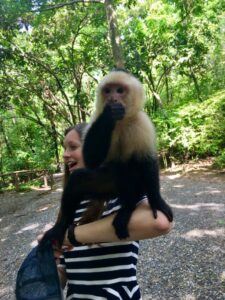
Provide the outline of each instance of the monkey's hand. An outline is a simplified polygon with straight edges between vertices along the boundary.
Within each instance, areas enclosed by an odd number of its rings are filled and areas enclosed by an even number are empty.
[[[45,233],[43,237],[40,241],[39,244],[39,248],[42,249],[43,249],[48,241],[55,242],[60,248],[62,245],[63,241],[66,229],[67,228],[63,228],[59,223],[56,223],[52,228],[45,232]]]
[[[158,210],[164,213],[170,222],[174,221],[173,220],[173,213],[171,207],[166,203],[164,199],[160,197],[160,198],[156,200],[158,201],[154,201],[150,203],[153,213],[154,218],[157,218],[157,210]]]
[[[104,113],[108,115],[114,122],[118,120],[122,120],[123,119],[125,114],[125,110],[124,106],[120,103],[110,103],[105,106]]]

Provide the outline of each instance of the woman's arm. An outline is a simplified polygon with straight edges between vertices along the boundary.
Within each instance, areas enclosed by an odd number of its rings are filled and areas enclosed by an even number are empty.
[[[147,239],[167,234],[172,228],[172,223],[169,222],[167,218],[162,212],[158,211],[156,220],[153,216],[152,210],[150,208],[147,200],[143,200],[136,208],[133,212],[130,220],[128,226],[129,236],[130,237],[122,241],[127,241],[140,240]],[[86,224],[75,227],[75,234],[77,241],[86,244],[112,242],[120,241],[115,233],[114,227],[112,226],[112,222],[116,213],[99,220]],[[63,245],[70,245],[66,235]]]

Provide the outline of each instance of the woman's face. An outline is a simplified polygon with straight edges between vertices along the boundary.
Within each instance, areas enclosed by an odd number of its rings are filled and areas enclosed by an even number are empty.
[[[64,162],[68,167],[70,173],[76,169],[84,167],[83,157],[82,154],[81,141],[79,135],[75,129],[71,129],[67,134],[64,139],[64,152],[63,156]]]

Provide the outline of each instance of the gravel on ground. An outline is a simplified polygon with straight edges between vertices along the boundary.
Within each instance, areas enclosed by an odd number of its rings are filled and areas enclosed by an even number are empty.
[[[168,300],[172,299],[187,300],[221,300],[225,298],[225,174],[212,171],[206,168],[193,169],[186,173],[181,170],[174,172],[163,172],[161,180],[162,195],[171,205],[174,211],[175,219],[173,229],[168,235],[140,242],[140,256],[138,266],[138,277],[144,300]],[[13,300],[16,274],[21,263],[30,250],[36,243],[36,237],[44,229],[45,225],[55,220],[58,209],[59,200],[62,190],[59,182],[51,192],[42,189],[24,193],[10,193],[0,194],[0,268],[1,272],[0,281],[0,300]]]

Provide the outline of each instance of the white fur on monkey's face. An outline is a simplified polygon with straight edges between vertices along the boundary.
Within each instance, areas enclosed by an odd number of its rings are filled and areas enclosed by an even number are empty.
[[[111,83],[107,83],[102,87],[101,94],[102,101],[106,104],[120,103],[125,107],[127,106],[127,102],[126,99],[128,98],[129,94],[129,87],[123,83],[117,82],[109,82]]]
[[[96,111],[98,116],[103,110],[105,105],[111,102],[120,102],[125,108],[126,113],[125,114],[126,117],[131,117],[143,108],[144,102],[144,92],[142,84],[134,77],[131,75],[122,71],[113,71],[104,77],[100,83],[97,90],[97,94]]]

